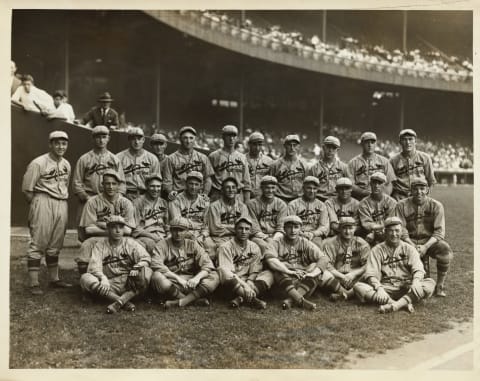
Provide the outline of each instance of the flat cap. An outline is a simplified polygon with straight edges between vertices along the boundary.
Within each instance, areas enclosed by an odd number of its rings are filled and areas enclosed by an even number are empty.
[[[179,131],[179,136],[186,132],[190,132],[196,136],[197,134],[196,130],[191,126],[183,126]]]
[[[290,216],[286,216],[283,220],[283,225],[287,224],[288,223],[293,223],[302,225],[303,223],[300,217],[296,215],[288,215]]]
[[[159,142],[167,142],[167,139],[165,135],[160,133],[156,133],[152,135],[151,135],[150,139],[150,143]]]
[[[101,125],[96,125],[92,130],[92,135],[109,135],[110,133],[110,131],[108,127]]]
[[[252,132],[254,133],[250,134],[248,141],[248,143],[258,142],[261,141],[263,142],[265,139],[263,134],[259,132]]]
[[[412,189],[415,186],[421,185],[422,186],[428,186],[428,184],[426,180],[423,178],[417,177],[412,179],[410,185]]]
[[[225,125],[222,129],[222,134],[231,134],[238,135],[238,130],[236,126],[232,125]]]
[[[352,181],[347,177],[340,177],[336,182],[336,188],[343,187],[352,187],[353,185]]]
[[[345,216],[347,217],[341,217],[338,222],[339,224],[339,226],[344,226],[348,225],[350,226],[354,226],[357,224],[354,218],[349,216]]]
[[[115,170],[111,169],[107,169],[102,175],[102,179],[106,176],[110,176],[115,178],[117,181],[121,182],[123,181],[120,176]]]
[[[319,179],[317,177],[313,176],[308,176],[304,178],[303,184],[312,183],[318,186],[320,185]]]
[[[148,175],[145,179],[145,183],[148,184],[153,180],[157,180],[161,182],[163,181],[163,180],[160,174],[156,174],[155,173]]]
[[[126,221],[125,220],[122,216],[118,215],[112,215],[108,217],[106,223],[108,225],[106,226],[115,224],[126,225]]]
[[[189,220],[183,217],[175,217],[170,223],[170,228],[177,229],[181,229],[185,230],[193,228],[192,227],[192,225]]]
[[[203,181],[203,174],[198,171],[192,171],[187,174],[186,179],[187,180],[191,178],[193,178],[197,179],[201,181]]]
[[[384,226],[387,227],[395,225],[402,225],[402,221],[398,217],[394,216],[392,217],[388,217],[384,222]]]
[[[56,139],[63,139],[68,141],[69,139],[69,138],[66,132],[62,131],[54,131],[49,134],[49,141]]]
[[[287,135],[284,139],[284,143],[291,141],[297,141],[295,142],[300,143],[300,138],[298,134],[289,134],[291,135]]]
[[[375,133],[371,132],[364,132],[361,136],[360,141],[361,139],[361,143],[362,142],[366,141],[371,140],[377,141],[377,137]]]
[[[328,136],[324,138],[323,144],[328,145],[332,145],[338,148],[341,146],[341,142],[340,141],[337,137],[332,136]]]
[[[144,136],[144,132],[142,128],[136,127],[132,127],[134,128],[130,128],[127,133],[128,133],[128,136],[139,136],[143,137]]]
[[[386,175],[384,173],[380,172],[374,172],[370,177],[370,181],[374,180],[378,181],[382,183],[386,183],[387,181]]]
[[[236,178],[232,177],[229,177],[225,178],[222,182],[222,187],[224,183],[228,181],[231,181],[235,183],[238,188],[238,186],[239,184]]]
[[[249,218],[245,216],[242,216],[237,219],[236,218],[235,225],[235,226],[241,222],[245,222],[251,226],[253,225],[253,223]]]
[[[276,177],[270,175],[266,175],[261,178],[260,183],[261,185],[268,184],[278,184],[278,181]]]
[[[402,129],[399,134],[399,138],[404,137],[402,136],[408,135],[412,136],[417,137],[417,135],[415,131],[411,129]]]

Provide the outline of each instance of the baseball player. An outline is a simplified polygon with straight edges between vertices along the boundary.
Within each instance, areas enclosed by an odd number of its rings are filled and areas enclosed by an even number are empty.
[[[288,204],[287,213],[289,215],[295,215],[301,218],[302,224],[300,235],[311,241],[319,247],[321,246],[322,239],[328,236],[329,232],[329,220],[327,208],[323,202],[316,198],[316,194],[319,183],[319,179],[313,176],[308,176],[304,179],[303,186],[303,195]]]
[[[448,243],[444,240],[445,236],[445,218],[443,205],[438,201],[428,196],[429,190],[427,181],[422,178],[414,178],[411,182],[411,190],[412,196],[399,201],[396,206],[396,214],[402,222],[404,227],[402,238],[408,243],[415,247],[423,261],[429,278],[429,257],[435,258],[437,265],[437,278],[436,295],[442,297],[446,296],[444,289],[444,284],[453,254],[452,250]]]
[[[174,200],[177,195],[185,189],[187,175],[192,171],[196,171],[201,173],[203,177],[203,188],[202,192],[207,196],[211,189],[211,177],[214,173],[210,161],[205,154],[199,152],[194,149],[197,132],[192,126],[184,126],[179,130],[180,142],[180,148],[175,152],[168,156],[165,163],[164,172],[164,182],[163,187],[164,191],[168,196],[169,201]]]
[[[222,128],[222,137],[224,146],[210,153],[208,157],[212,165],[214,173],[212,177],[212,189],[210,195],[211,202],[215,201],[221,197],[221,189],[223,180],[228,177],[232,177],[236,179],[238,186],[238,191],[242,193],[242,201],[247,203],[250,197],[251,186],[247,160],[245,155],[235,150],[235,144],[237,140],[238,130],[234,125],[227,125]]]
[[[358,209],[358,213],[362,230],[362,236],[365,236],[366,241],[373,246],[383,241],[384,241],[384,222],[386,218],[395,216],[395,209],[397,202],[391,197],[383,192],[387,180],[385,175],[380,172],[375,172],[370,177],[370,182],[371,194],[360,202]]]
[[[300,138],[297,134],[286,135],[284,142],[284,147],[285,151],[284,156],[274,161],[271,166],[271,170],[270,174],[277,178],[278,181],[277,192],[276,196],[280,198],[288,204],[291,201],[301,196],[302,194],[303,181],[306,175],[306,164],[298,156],[300,148]]]
[[[107,308],[107,313],[112,314],[118,312],[123,309],[131,312],[135,311],[135,306],[130,300],[144,292],[148,289],[152,273],[150,266],[151,258],[144,248],[132,238],[124,237],[125,219],[120,216],[112,215],[107,220],[106,225],[108,236],[100,239],[91,247],[90,260],[87,271],[81,276],[80,281],[81,288],[87,292],[104,298],[112,302]]]
[[[363,302],[373,302],[380,305],[379,313],[388,313],[397,311],[406,307],[410,313],[414,311],[412,304],[422,299],[428,298],[433,294],[435,286],[434,279],[424,278],[425,272],[418,253],[414,247],[401,240],[402,230],[402,221],[397,217],[390,217],[385,220],[385,241],[372,248],[366,267],[362,282],[358,282],[353,286],[356,296]]]
[[[166,201],[160,197],[162,185],[162,178],[157,174],[153,174],[146,177],[145,182],[148,191],[143,195],[134,200],[133,205],[135,212],[135,228],[132,232],[132,237],[138,240],[147,250],[151,254],[156,244],[167,237],[169,233],[169,228],[168,223],[170,219],[168,209],[168,205]]]
[[[361,278],[365,271],[365,267],[370,251],[370,247],[368,243],[361,238],[354,235],[355,233],[357,222],[354,218],[348,216],[339,218],[339,223],[338,234],[323,241],[322,248],[329,259],[327,269],[340,283],[339,291],[335,293],[330,294],[330,300],[335,301],[341,298],[346,300],[354,297],[353,285]]]
[[[403,129],[399,135],[399,141],[402,148],[401,152],[393,156],[390,161],[396,176],[396,179],[393,183],[392,197],[398,200],[411,196],[411,182],[413,178],[422,178],[427,181],[430,188],[436,183],[433,166],[430,156],[423,152],[416,150],[416,141],[417,135],[415,131],[411,129]]]
[[[214,291],[219,284],[219,278],[215,268],[209,256],[195,240],[185,237],[192,226],[188,220],[182,217],[177,217],[171,221],[171,237],[157,245],[152,256],[152,268],[154,272],[151,285],[155,292],[169,299],[163,304],[166,309],[173,307],[183,307],[197,300],[201,301],[202,305],[209,306],[209,301],[205,298]]]
[[[70,163],[64,157],[69,141],[68,135],[62,131],[54,131],[49,134],[49,152],[34,159],[28,166],[22,182],[22,190],[29,204],[29,215],[28,220],[31,240],[28,247],[27,262],[30,292],[34,295],[39,295],[43,294],[39,284],[38,274],[40,269],[41,259],[44,254],[49,274],[51,286],[60,288],[71,287],[71,285],[59,279],[58,270],[58,261],[59,253],[63,245],[68,219],[68,189],[71,171]]]
[[[261,187],[261,179],[270,173],[270,169],[273,159],[263,153],[264,143],[265,139],[263,134],[259,132],[254,132],[249,136],[248,143],[249,148],[247,158],[249,172],[251,184],[251,198],[255,198],[261,195],[260,189]]]
[[[263,256],[259,247],[253,242],[248,239],[252,232],[253,222],[247,217],[240,217],[235,222],[234,228],[235,232],[235,236],[220,246],[218,252],[218,262],[219,260],[218,272],[220,279],[220,284],[231,291],[237,297],[230,301],[231,308],[237,308],[246,301],[253,307],[259,309],[266,309],[266,302],[258,298],[261,295],[267,291],[273,284],[273,274],[268,270],[263,270]]]
[[[124,171],[126,184],[126,197],[132,201],[146,192],[146,187],[145,180],[148,175],[155,174],[161,177],[161,170],[159,161],[155,155],[145,150],[143,147],[145,140],[144,133],[141,128],[133,128],[128,131],[128,139],[130,147],[127,149],[118,153],[117,156],[121,163]]]
[[[150,136],[150,144],[152,151],[152,152],[157,158],[159,162],[161,168],[163,169],[164,163],[167,157],[165,153],[165,149],[167,148],[167,139],[164,134],[158,133],[156,133]],[[163,170],[162,173],[163,175]]]
[[[90,258],[92,246],[102,237],[107,236],[108,232],[106,228],[106,223],[109,216],[116,215],[120,215],[125,219],[126,225],[123,230],[123,234],[129,236],[135,227],[134,208],[130,200],[120,194],[119,189],[121,182],[121,178],[114,170],[106,170],[102,176],[102,193],[88,199],[83,210],[78,230],[82,230],[82,236],[87,239],[81,243],[79,256],[76,260],[78,267],[79,273],[82,274],[86,271]]]
[[[205,239],[209,236],[209,230],[206,217],[210,202],[206,194],[199,194],[203,188],[203,175],[197,171],[190,171],[186,177],[186,187],[184,191],[177,196],[175,200],[171,201],[168,206],[169,210],[169,215],[171,219],[175,218],[180,216],[188,220],[191,226],[189,233],[194,240],[203,247]]]
[[[339,219],[342,217],[351,217],[355,219],[357,228],[359,225],[359,219],[358,215],[359,201],[351,197],[353,183],[348,177],[342,177],[337,180],[335,187],[337,192],[337,196],[326,201],[325,205],[327,209],[330,223],[330,235],[338,234],[339,230]]]
[[[306,175],[317,177],[319,181],[317,196],[323,202],[337,195],[336,188],[336,183],[339,178],[344,177],[352,178],[350,173],[349,173],[347,164],[341,161],[337,156],[341,145],[340,140],[336,137],[332,136],[328,136],[323,140],[322,150],[322,154],[320,158],[313,166],[308,168],[306,172]]]
[[[265,261],[268,267],[273,271],[275,282],[289,297],[282,302],[282,309],[290,309],[294,303],[299,307],[310,310],[316,309],[316,304],[304,298],[313,293],[318,286],[332,292],[338,291],[339,285],[331,273],[326,270],[328,259],[321,249],[305,238],[300,236],[302,221],[300,217],[295,215],[291,215],[284,218],[284,236],[278,240],[274,240],[272,246],[272,250],[268,250],[265,254]]]
[[[349,171],[353,177],[353,188],[352,195],[359,201],[370,194],[370,188],[369,183],[370,175],[376,172],[381,172],[385,174],[387,179],[385,186],[385,193],[390,195],[392,191],[392,183],[396,178],[392,167],[388,159],[375,153],[377,138],[375,133],[371,132],[366,132],[361,135],[362,154],[358,155],[351,159],[348,165]]]

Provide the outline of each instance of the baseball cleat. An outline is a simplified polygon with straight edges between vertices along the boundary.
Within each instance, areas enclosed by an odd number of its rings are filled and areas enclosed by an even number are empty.
[[[381,305],[378,310],[378,312],[383,314],[395,312],[396,310],[395,306],[393,304],[389,303],[387,304]]]
[[[198,306],[205,307],[209,307],[210,305],[210,303],[208,299],[206,298],[200,298],[195,301],[195,305]]]
[[[304,298],[302,298],[299,304],[303,309],[310,310],[315,310],[316,308],[316,304]]]
[[[255,298],[252,299],[250,303],[251,306],[257,309],[266,309],[267,303],[264,301],[255,297]]]
[[[119,312],[123,306],[122,302],[118,300],[108,306],[106,312],[108,314],[113,314]]]
[[[43,291],[40,289],[39,285],[34,285],[36,286],[31,286],[30,289],[30,293],[33,295],[43,295]]]
[[[132,302],[128,301],[123,305],[123,309],[129,312],[135,312],[136,308],[136,307]]]
[[[285,299],[282,303],[282,309],[285,310],[291,309],[292,307],[293,302],[292,299],[288,298],[289,299]]]
[[[233,308],[239,308],[240,306],[243,302],[243,298],[240,296],[239,296],[234,299],[230,301],[230,307]]]
[[[52,281],[49,283],[50,287],[57,288],[69,288],[73,287],[73,285],[64,281],[60,280],[55,280],[57,281]]]
[[[444,290],[444,287],[442,286],[437,285],[437,287],[435,289],[435,295],[439,297],[446,297],[446,294]]]
[[[167,300],[164,304],[164,309],[167,310],[172,308],[179,307],[179,305],[178,300]]]
[[[414,307],[412,303],[407,304],[407,308],[406,306],[408,312],[410,313],[414,313],[415,311]]]

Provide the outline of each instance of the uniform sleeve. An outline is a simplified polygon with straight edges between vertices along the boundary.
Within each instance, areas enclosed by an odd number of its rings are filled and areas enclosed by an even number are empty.
[[[350,173],[353,184],[356,184],[355,171],[355,158],[353,158],[348,162],[347,167],[349,173]]]
[[[297,211],[296,208],[297,210],[296,204],[296,200],[293,200],[287,204],[287,215],[296,215]]]
[[[129,243],[132,245],[133,249],[133,258],[135,262],[135,265],[145,267],[149,267],[151,263],[151,258],[150,256],[144,247],[133,239],[129,238]]]
[[[141,228],[142,226],[141,204],[141,199],[139,198],[137,198],[133,203],[134,212],[135,228]]]
[[[168,247],[166,243],[166,241],[160,241],[155,247],[153,250],[151,260],[151,267],[154,271],[158,270],[162,273],[166,273],[170,271],[168,267],[165,264],[165,260],[167,259],[168,251]]]
[[[431,158],[427,153],[426,156],[426,161],[424,166],[425,176],[429,186],[436,184],[436,180],[434,174],[434,170]]]
[[[162,176],[160,163],[158,159],[155,155],[152,154],[148,156],[151,158],[152,164],[151,170],[151,174],[155,174],[160,176],[160,177]],[[163,179],[162,180],[163,182]]]
[[[373,219],[369,210],[368,203],[363,200],[360,203],[358,211],[361,226],[364,229],[368,232],[371,232],[375,223]]]
[[[97,216],[94,203],[95,199],[96,198],[90,198],[86,203],[83,209],[79,225],[81,227],[86,227],[97,223]]]
[[[364,274],[364,279],[368,281],[369,278],[374,277],[379,283],[381,280],[381,273],[382,259],[381,250],[378,245],[371,250],[371,253],[367,260],[365,273]]]
[[[126,223],[129,227],[133,229],[136,227],[135,216],[135,211],[133,205],[130,200],[126,199],[124,200],[125,204],[125,216],[124,216]]]
[[[41,173],[39,164],[35,162],[31,162],[28,166],[25,174],[24,175],[22,185],[22,191],[25,192],[33,192],[35,186],[37,182],[40,177]]]
[[[243,167],[243,183],[244,185],[243,190],[248,191],[252,190],[251,189],[251,181],[248,167],[248,163],[246,157],[244,156],[242,157]]]
[[[73,190],[75,194],[80,194],[85,192],[85,185],[83,182],[84,175],[85,171],[85,161],[82,156],[77,162],[75,166],[73,177]]]
[[[335,269],[334,264],[335,266],[336,258],[336,254],[335,249],[333,244],[327,240],[328,241],[323,241],[322,245],[322,249],[328,259],[326,270],[330,270]]]
[[[283,222],[284,218],[288,215],[287,208],[287,206],[282,200],[279,204],[279,209],[277,217],[277,221],[275,231],[278,232],[283,232]]]
[[[412,280],[421,280],[425,277],[425,272],[424,267],[420,258],[420,256],[416,250],[416,249],[411,246],[407,245],[405,245],[403,250],[407,250],[408,260],[408,265],[412,274]]]
[[[192,242],[194,243],[195,259],[197,265],[201,272],[202,271],[206,271],[208,272],[215,271],[215,267],[210,257],[206,252],[197,242]]]
[[[169,202],[168,205],[169,216],[170,220],[169,219],[170,223],[172,218],[173,220],[173,216],[181,216],[181,210],[179,206],[178,198],[174,200]]]
[[[173,167],[172,160],[173,162],[172,156],[168,155],[164,162],[163,171],[163,188],[166,193],[170,193],[172,191],[173,187]]]
[[[125,194],[126,192],[126,183],[125,176],[122,163],[121,162],[117,156],[113,155],[113,157],[115,161],[117,167],[116,170],[121,180],[119,191],[120,193]]]
[[[246,279],[254,281],[256,277],[263,269],[263,261],[262,263],[263,256],[262,256],[260,248],[256,244],[252,242],[252,251],[254,252],[255,258],[254,256],[255,259],[250,263],[248,271],[248,278]]]
[[[402,239],[404,240],[409,238],[409,233],[408,233],[406,217],[404,213],[403,203],[398,202],[395,208],[395,216],[399,218],[402,222]]]
[[[219,264],[218,268],[221,269],[225,270],[226,272],[230,272],[235,273],[235,267],[233,263],[233,255],[231,246],[228,242],[219,246],[218,251],[218,260]]]
[[[370,246],[367,242],[362,239],[358,238],[357,243],[359,246],[360,265],[363,266],[367,263],[368,258],[370,254]]]
[[[204,180],[210,177],[214,174],[214,171],[211,163],[209,159],[205,154],[203,157],[204,166],[204,170],[203,177],[204,175]]]
[[[314,234],[316,236],[326,236],[329,234],[330,228],[330,221],[329,214],[325,205],[322,201],[321,204],[321,208],[322,210],[320,214],[319,226],[315,229]]]
[[[392,183],[395,179],[396,181],[396,176],[392,166],[389,160],[387,159],[386,158],[385,169],[386,173],[385,173],[387,180],[387,184],[390,183]]]
[[[386,203],[385,218],[386,220],[386,218],[395,216],[395,211],[397,203],[398,202],[394,199],[390,197],[387,201]]]
[[[328,256],[321,249],[311,242],[306,240],[305,239],[305,244],[306,254],[308,259],[310,263],[314,263],[316,262],[318,268],[320,268],[324,272],[327,268],[329,260]]]
[[[343,163],[341,164],[342,172],[342,173],[344,177],[348,177],[353,183],[353,173],[347,164]]]
[[[218,206],[214,204],[210,204],[207,214],[207,222],[209,229],[210,235],[219,237],[229,235],[230,231],[227,229],[227,225],[221,223],[220,212],[219,214]]]
[[[438,240],[443,240],[445,236],[445,218],[443,205],[439,203],[435,203],[434,209],[434,213],[435,217],[433,223],[433,232],[432,237],[436,238]]]
[[[103,254],[102,256],[101,246],[97,244],[95,244],[92,249],[92,253],[87,270],[87,272],[93,275],[98,278],[99,278],[104,275],[103,274]]]

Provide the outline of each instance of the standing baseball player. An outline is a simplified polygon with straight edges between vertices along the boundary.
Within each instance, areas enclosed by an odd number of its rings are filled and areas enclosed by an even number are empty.
[[[352,195],[359,201],[370,194],[370,189],[369,180],[371,175],[375,172],[380,172],[384,173],[387,179],[385,186],[385,193],[390,195],[392,191],[392,183],[396,178],[392,167],[388,159],[380,155],[375,153],[377,138],[375,133],[371,132],[366,132],[361,135],[362,154],[358,155],[351,159],[348,165],[349,171],[353,177],[353,190]]]
[[[298,156],[300,149],[300,137],[295,134],[285,136],[284,145],[285,152],[283,156],[273,162],[271,166],[271,170],[270,174],[277,178],[278,181],[277,192],[276,196],[280,198],[288,204],[302,195],[303,182],[306,175],[306,164]]]
[[[337,196],[326,201],[325,205],[327,209],[330,223],[330,235],[338,234],[339,230],[339,219],[343,217],[352,217],[356,222],[356,226],[359,227],[359,219],[358,215],[359,201],[351,197],[353,183],[348,177],[342,177],[337,180],[335,187],[337,191]]]
[[[429,278],[429,257],[435,258],[437,265],[437,277],[436,296],[445,297],[444,285],[446,277],[453,255],[452,249],[445,240],[445,217],[443,205],[438,201],[428,196],[429,190],[427,181],[422,178],[414,178],[411,182],[411,196],[398,202],[396,208],[396,214],[402,222],[404,227],[403,232],[402,239],[415,247],[423,261]]]
[[[147,189],[146,193],[134,200],[133,205],[135,212],[135,228],[132,232],[132,237],[138,240],[147,250],[151,255],[156,244],[160,241],[166,239],[169,233],[169,228],[168,224],[170,219],[168,211],[168,205],[166,201],[160,197],[162,185],[162,178],[157,174],[148,175],[145,181]]]
[[[265,261],[268,267],[273,271],[275,283],[289,296],[282,302],[282,309],[290,309],[293,304],[305,309],[311,310],[316,309],[316,304],[306,299],[305,297],[312,294],[318,286],[332,292],[338,291],[339,283],[335,279],[326,269],[328,263],[328,259],[321,249],[305,238],[300,236],[302,222],[301,218],[295,215],[291,215],[284,218],[284,236],[278,240],[274,240],[272,246],[272,250],[268,250],[265,254]]]
[[[230,301],[231,308],[238,308],[245,302],[249,303],[252,307],[259,309],[266,309],[266,302],[258,298],[258,297],[266,292],[273,284],[273,276],[271,272],[263,269],[263,256],[259,247],[253,242],[248,239],[252,232],[253,222],[247,217],[240,217],[234,223],[235,236],[223,244],[219,248],[218,260],[219,262],[218,271],[220,279],[220,284],[237,297]]]
[[[203,177],[203,188],[201,191],[207,196],[211,189],[211,177],[214,173],[210,161],[205,154],[199,152],[194,149],[197,132],[192,126],[184,126],[179,130],[180,142],[180,148],[175,152],[168,156],[166,160],[163,174],[164,178],[163,190],[168,196],[168,200],[171,201],[180,193],[185,189],[187,176],[190,172],[195,171],[200,172]]]
[[[335,237],[331,237],[323,241],[322,248],[329,259],[327,269],[340,283],[339,291],[335,293],[330,294],[330,300],[335,301],[341,298],[345,300],[352,298],[354,296],[353,285],[361,278],[365,271],[365,267],[370,251],[370,247],[366,241],[361,238],[354,235],[356,230],[357,221],[353,217],[347,216],[339,218],[339,223],[338,233]]]
[[[100,239],[91,247],[90,260],[87,271],[80,277],[80,285],[83,290],[94,295],[102,297],[112,302],[107,308],[106,312],[110,314],[118,312],[122,309],[131,312],[135,311],[135,305],[129,301],[147,290],[151,279],[152,271],[149,266],[152,259],[141,245],[131,238],[123,236],[125,224],[124,217],[112,215],[107,220],[106,225],[108,236]]]
[[[51,286],[61,288],[71,287],[71,285],[59,279],[58,268],[58,261],[59,253],[63,245],[68,219],[68,189],[71,171],[70,163],[64,157],[69,141],[68,135],[62,131],[53,131],[49,136],[49,152],[34,159],[28,166],[23,178],[22,190],[29,204],[29,216],[28,220],[31,239],[28,247],[27,262],[30,292],[34,295],[39,295],[43,294],[39,284],[38,276],[43,255],[45,255]]]
[[[152,152],[157,158],[162,169],[162,176],[163,174],[163,169],[164,163],[167,157],[165,153],[167,146],[168,141],[164,134],[158,133],[156,133],[150,136],[150,147],[151,145]]]
[[[249,136],[248,143],[249,148],[247,158],[249,172],[251,183],[251,199],[255,198],[261,195],[261,179],[270,173],[270,169],[273,159],[263,153],[265,139],[263,134],[259,132],[254,132]]]
[[[225,178],[232,177],[236,179],[238,186],[238,191],[242,193],[242,201],[247,203],[250,197],[251,186],[247,160],[244,154],[239,152],[234,148],[238,137],[238,128],[232,125],[227,125],[222,128],[222,137],[224,146],[210,153],[208,157],[212,165],[214,173],[212,177],[212,189],[210,195],[211,202],[218,200],[221,196],[221,191],[222,183]]]
[[[410,313],[414,311],[412,304],[422,299],[429,298],[433,293],[435,286],[434,279],[424,278],[425,272],[419,256],[414,247],[401,240],[402,230],[402,221],[397,217],[390,217],[385,220],[385,241],[372,248],[371,253],[367,261],[364,277],[365,281],[357,282],[354,286],[355,293],[362,302],[373,302],[380,305],[379,312],[384,313],[395,312],[406,307]]]
[[[361,235],[365,237],[366,241],[373,246],[384,241],[384,222],[386,218],[394,216],[397,202],[391,197],[384,193],[384,189],[386,181],[386,176],[380,172],[375,172],[370,177],[371,194],[360,202],[358,209],[359,218],[362,229]]]
[[[189,233],[194,240],[203,247],[205,239],[209,236],[209,230],[206,217],[210,202],[208,198],[205,194],[200,194],[203,188],[203,174],[197,171],[190,171],[186,177],[186,189],[176,197],[175,200],[171,201],[168,206],[169,210],[169,215],[171,219],[181,216],[189,221],[191,228],[189,229]]]
[[[337,137],[331,136],[327,136],[323,141],[321,158],[312,166],[307,169],[306,174],[318,178],[319,184],[317,194],[317,198],[324,202],[330,198],[337,196],[336,187],[336,183],[339,178],[346,177],[350,178],[351,174],[349,173],[347,164],[340,160],[337,155],[341,145],[340,141]]]
[[[219,284],[219,278],[215,268],[209,256],[197,242],[186,237],[191,226],[189,221],[182,217],[177,217],[171,221],[171,237],[157,245],[152,256],[152,268],[154,272],[152,279],[152,287],[155,292],[168,299],[163,306],[167,309],[173,307],[183,307],[197,300],[203,302],[202,305],[209,306],[209,301],[205,298],[214,291]]]
[[[117,156],[121,163],[124,171],[126,184],[126,197],[132,201],[146,192],[146,187],[145,180],[147,176],[155,174],[161,177],[161,170],[159,162],[155,155],[145,150],[143,147],[145,140],[144,133],[141,128],[133,128],[128,131],[128,139],[130,147],[127,149],[118,153]]]
[[[316,198],[316,193],[318,188],[319,182],[318,178],[312,176],[308,176],[304,179],[303,186],[303,195],[288,204],[287,213],[289,215],[295,215],[301,218],[302,222],[302,227],[300,235],[320,247],[323,238],[327,237],[329,233],[329,221],[327,208],[323,202]]]
[[[402,148],[401,152],[393,156],[390,161],[396,176],[396,180],[393,183],[392,197],[398,200],[411,196],[411,182],[413,178],[423,178],[428,184],[430,188],[436,183],[432,162],[429,155],[416,149],[416,143],[417,135],[415,131],[411,129],[403,129],[399,135],[399,141]]]

